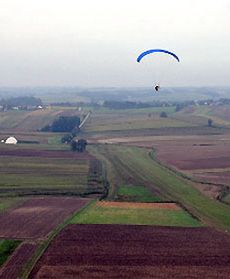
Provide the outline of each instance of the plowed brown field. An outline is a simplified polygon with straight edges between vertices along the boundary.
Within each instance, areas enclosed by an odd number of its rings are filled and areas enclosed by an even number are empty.
[[[207,228],[186,228],[143,226],[127,225],[68,225],[56,238],[51,244],[39,261],[32,272],[29,278],[229,278],[230,270],[230,239],[229,235]]]
[[[7,212],[0,214],[0,237],[7,238],[27,239],[30,238],[40,238],[44,237],[53,229],[60,223],[64,221],[67,217],[87,204],[91,200],[89,199],[70,198],[56,197],[49,198],[43,197],[45,198],[34,198],[27,201],[21,205]]]
[[[157,149],[157,155],[160,160],[168,164],[176,167],[182,170],[202,169],[221,168],[226,168],[230,166],[230,137],[223,138],[215,136],[217,137],[198,137],[188,138],[184,137],[183,139],[179,138],[172,139],[152,142],[152,146]]]

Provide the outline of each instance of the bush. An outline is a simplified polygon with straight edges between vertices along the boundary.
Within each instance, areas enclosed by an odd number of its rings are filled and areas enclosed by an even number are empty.
[[[165,118],[167,118],[168,117],[166,113],[167,112],[162,111],[160,114],[160,117]]]

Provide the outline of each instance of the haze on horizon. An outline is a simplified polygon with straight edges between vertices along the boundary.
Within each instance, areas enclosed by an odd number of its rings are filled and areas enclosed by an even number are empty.
[[[136,62],[136,58],[142,51],[153,48],[164,48],[175,52],[181,58],[181,64],[164,57],[160,62],[160,72],[164,74],[164,85],[169,86],[230,86],[229,74],[230,70],[230,38],[229,34],[230,18],[230,0],[202,0],[175,0],[155,1],[145,0],[139,1],[123,0],[111,1],[99,0],[95,1],[91,0],[78,1],[74,0],[19,0],[0,0],[0,86],[116,86],[120,87],[151,86],[155,80],[155,73],[156,67],[154,58],[147,59],[140,64]]]

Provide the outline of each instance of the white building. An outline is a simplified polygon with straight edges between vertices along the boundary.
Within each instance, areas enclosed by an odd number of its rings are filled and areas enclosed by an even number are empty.
[[[17,140],[15,137],[10,137],[6,139],[5,144],[17,144],[18,141]]]

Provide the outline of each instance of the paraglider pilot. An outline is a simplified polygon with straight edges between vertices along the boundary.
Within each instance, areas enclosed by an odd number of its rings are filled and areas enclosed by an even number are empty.
[[[155,88],[156,91],[159,91],[160,87],[159,85],[156,85]]]

